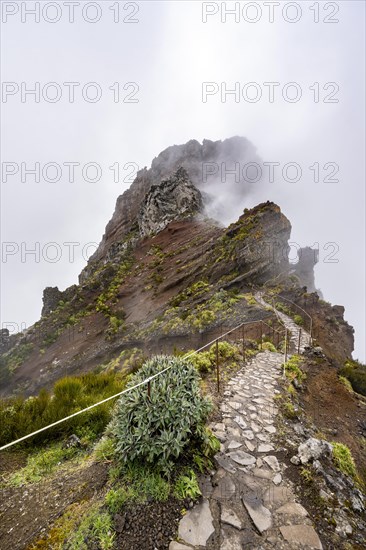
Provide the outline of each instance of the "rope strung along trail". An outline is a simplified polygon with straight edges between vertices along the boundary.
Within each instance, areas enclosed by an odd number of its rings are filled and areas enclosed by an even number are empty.
[[[173,365],[170,365],[158,373],[153,375],[132,387],[128,388],[101,401],[85,408],[59,420],[22,437],[5,445],[0,448],[0,452],[45,431],[62,423],[67,421],[96,407],[129,392],[143,385],[148,384],[154,379],[171,369]],[[242,323],[236,327],[228,331],[224,334],[198,349],[184,356],[186,359],[198,353],[207,347],[222,339],[237,330],[246,325],[254,325],[262,321],[255,321],[253,322]]]

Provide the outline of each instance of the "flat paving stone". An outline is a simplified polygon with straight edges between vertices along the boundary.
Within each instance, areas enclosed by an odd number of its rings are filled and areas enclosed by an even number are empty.
[[[209,538],[215,531],[213,523],[213,520],[208,500],[204,500],[204,501],[188,511],[186,515],[182,519],[179,524],[178,533],[179,538],[189,544],[200,546],[205,546]]]
[[[242,500],[245,507],[254,524],[257,529],[261,534],[272,526],[272,515],[270,511],[262,504],[260,500],[257,496],[253,494],[249,497],[242,497]]]
[[[242,522],[235,512],[229,508],[223,507],[221,513],[221,522],[230,525],[235,528],[240,530],[242,527]]]
[[[245,441],[245,444],[248,449],[250,452],[254,452],[255,448],[256,450],[256,445],[250,441],[246,440],[248,441]]]
[[[238,441],[233,440],[229,442],[227,449],[229,450],[236,449],[242,446],[243,444],[242,442],[238,442]]]
[[[285,540],[290,543],[295,543],[321,550],[323,547],[321,542],[315,530],[312,526],[306,525],[290,525],[288,526],[281,526],[280,529],[282,535]]]
[[[217,431],[216,433],[215,431],[215,435],[219,441],[223,443],[227,440],[227,436],[225,432],[221,431]]]
[[[282,475],[278,473],[279,474],[276,474],[273,478],[273,480],[272,480],[275,485],[279,485],[282,481]]]
[[[220,452],[215,455],[214,458],[219,465],[220,466],[225,470],[232,474],[236,472],[236,468],[232,465],[229,459],[224,453]]]
[[[244,547],[240,535],[234,532],[230,532],[223,529],[222,532],[222,542],[220,546],[220,550],[242,550]]]
[[[293,493],[289,487],[278,485],[280,486],[272,485],[263,493],[263,501],[266,506],[273,506],[277,508],[282,505],[290,501],[295,501],[295,497]]]
[[[264,426],[264,431],[265,429],[268,433],[272,434],[276,433],[276,428],[274,426],[270,425],[266,426]]]
[[[236,488],[235,484],[228,474],[227,476],[219,480],[219,481],[213,492],[212,497],[213,500],[226,501],[230,499],[234,496],[236,492]]]
[[[242,434],[245,438],[249,440],[253,440],[254,439],[254,435],[252,431],[248,430],[244,430]]]
[[[288,502],[276,510],[276,514],[284,514],[288,515],[305,517],[309,515],[305,508],[298,503],[294,502]]]
[[[263,459],[273,471],[278,472],[280,471],[280,468],[277,457],[274,456],[274,455],[271,455],[263,457]]]
[[[241,465],[246,466],[250,465],[251,464],[255,464],[256,460],[257,459],[253,456],[243,451],[238,450],[240,451],[235,451],[228,453],[228,455],[232,460]]]
[[[257,434],[257,436],[256,436],[260,441],[265,442],[269,442],[269,438],[266,434],[260,433],[262,434]]]
[[[251,471],[252,475],[259,478],[264,479],[270,480],[273,478],[274,474],[272,470],[267,470],[269,469],[254,467]]]
[[[258,448],[258,452],[261,453],[266,453],[270,452],[274,450],[274,447],[272,445],[268,444],[259,444]]]
[[[239,427],[244,430],[247,428],[247,424],[241,416],[235,416],[233,420],[234,420]]]

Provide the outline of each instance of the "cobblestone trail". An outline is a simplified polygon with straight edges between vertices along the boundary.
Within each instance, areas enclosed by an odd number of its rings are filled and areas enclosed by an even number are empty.
[[[278,379],[282,376],[283,354],[266,351],[260,353],[248,364],[244,365],[228,383],[221,406],[222,420],[211,427],[221,443],[221,450],[215,457],[217,469],[213,477],[208,477],[202,487],[203,500],[186,513],[180,522],[178,535],[179,541],[170,542],[169,550],[210,549],[231,550],[252,549],[322,549],[321,542],[305,508],[297,503],[291,482],[283,478],[286,467],[276,455],[280,455],[275,443],[277,406],[276,397],[279,393]],[[292,333],[292,344],[298,346],[299,328],[289,317],[277,311],[283,323]],[[302,330],[300,352],[309,344],[309,334]],[[258,294],[256,300],[267,306]]]

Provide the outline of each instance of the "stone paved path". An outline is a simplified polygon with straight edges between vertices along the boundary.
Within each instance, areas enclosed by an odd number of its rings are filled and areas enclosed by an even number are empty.
[[[201,503],[193,507],[180,521],[178,536],[180,542],[172,541],[168,550],[210,549],[229,550],[254,549],[296,549],[323,548],[306,510],[297,502],[291,483],[284,479],[285,465],[277,458],[278,452],[274,439],[276,432],[275,421],[278,410],[275,396],[280,393],[277,382],[282,373],[283,354],[265,351],[260,353],[248,364],[244,365],[228,383],[221,406],[222,420],[211,427],[221,443],[221,451],[215,457],[217,468],[216,473],[202,484],[203,499]],[[293,344],[298,341],[299,327],[285,315],[281,313],[281,320],[292,332]],[[302,348],[309,343],[309,336],[305,332],[301,342]]]

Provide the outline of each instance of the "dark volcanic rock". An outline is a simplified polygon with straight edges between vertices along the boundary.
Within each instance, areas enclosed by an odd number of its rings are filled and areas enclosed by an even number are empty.
[[[42,317],[47,315],[54,310],[59,302],[62,298],[62,292],[57,287],[46,287],[43,292],[43,306],[41,314]]]

